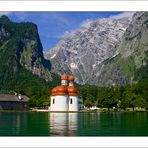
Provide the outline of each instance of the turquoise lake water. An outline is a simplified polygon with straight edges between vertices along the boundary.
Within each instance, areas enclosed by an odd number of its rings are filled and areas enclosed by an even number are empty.
[[[0,112],[0,136],[148,136],[148,112],[113,112],[99,113],[95,112],[91,113],[90,112],[86,113],[58,113],[36,112]]]

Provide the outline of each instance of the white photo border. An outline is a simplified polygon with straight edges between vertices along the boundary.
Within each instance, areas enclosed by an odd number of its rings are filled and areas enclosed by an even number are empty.
[[[0,147],[16,147],[14,148],[20,147],[18,148],[25,147],[58,147],[63,147],[67,148],[74,147],[85,147],[83,148],[92,147],[90,148],[97,147],[110,147],[114,148],[125,147],[148,147],[148,137],[0,137]],[[109,1],[105,0],[105,1],[72,1],[67,1],[69,0],[63,1],[32,1],[26,0],[28,1],[15,1],[9,0],[11,1],[6,1],[2,0],[4,1],[0,1],[0,11],[33,11],[148,11],[148,1],[121,1],[123,0]]]

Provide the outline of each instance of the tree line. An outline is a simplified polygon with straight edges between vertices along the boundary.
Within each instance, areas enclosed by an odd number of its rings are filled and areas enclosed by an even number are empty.
[[[118,109],[120,108],[121,109],[126,110],[126,108],[132,108],[134,112],[136,106],[137,107],[145,108],[147,111],[148,107],[148,84],[147,82],[143,82],[143,83],[132,84],[124,86],[101,87],[89,86],[83,86],[79,87],[80,94],[82,95],[84,103],[85,106],[89,108],[93,106],[96,106],[102,108],[108,108],[108,111],[109,109],[114,107]]]

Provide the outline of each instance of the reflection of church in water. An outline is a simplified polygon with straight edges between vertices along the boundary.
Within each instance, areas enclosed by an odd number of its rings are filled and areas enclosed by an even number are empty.
[[[50,111],[77,111],[82,110],[83,107],[82,100],[81,96],[78,94],[77,89],[78,88],[74,87],[74,76],[70,75],[71,76],[67,76],[67,75],[65,72],[61,77],[61,85],[59,86],[54,87],[52,90],[50,106]]]
[[[73,136],[77,135],[76,132],[77,134],[78,124],[78,113],[74,112],[76,113],[68,113],[64,112],[66,113],[51,113],[49,114],[50,126],[50,131],[51,135],[58,136]]]

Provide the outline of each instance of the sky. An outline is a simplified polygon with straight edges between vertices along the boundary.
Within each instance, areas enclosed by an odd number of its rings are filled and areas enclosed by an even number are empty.
[[[36,24],[37,24],[38,28],[39,35],[43,46],[43,50],[46,51],[55,46],[62,37],[70,32],[75,30],[81,26],[85,23],[85,21],[98,19],[101,18],[105,18],[110,17],[116,15],[121,15],[124,13],[122,12],[1,12],[0,15],[7,15],[12,21],[19,22],[32,22]]]

